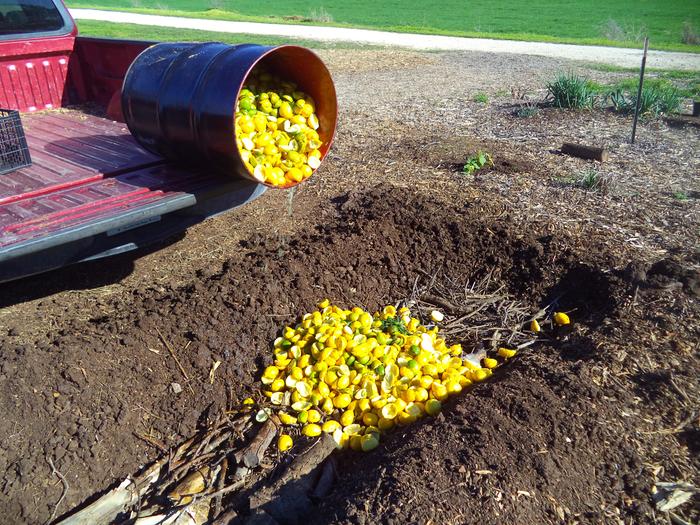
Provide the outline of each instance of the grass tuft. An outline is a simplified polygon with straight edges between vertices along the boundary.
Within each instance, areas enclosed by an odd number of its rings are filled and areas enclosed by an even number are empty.
[[[682,35],[681,40],[683,44],[690,45],[700,45],[700,35],[690,21],[686,21],[683,25],[682,30]]]
[[[597,99],[597,89],[595,85],[588,80],[573,73],[566,74],[562,73],[557,76],[554,80],[547,84],[549,102],[555,107],[562,108],[585,109],[589,109],[593,107]]]
[[[488,96],[484,93],[483,92],[479,92],[474,95],[473,100],[475,102],[487,104],[489,100]]]
[[[537,106],[533,104],[528,104],[519,108],[515,111],[515,115],[520,118],[529,118],[533,117],[537,114],[539,110]]]
[[[643,41],[648,32],[645,26],[628,25],[624,27],[619,24],[616,20],[609,18],[606,22],[601,25],[601,35],[608,40],[616,42],[639,42]]]
[[[661,80],[648,82],[644,85],[640,99],[640,115],[651,116],[656,117],[673,113],[678,111],[681,105],[682,99],[681,93],[674,85],[667,81]],[[626,89],[621,87],[618,87],[608,93],[607,97],[615,111],[626,114],[630,114],[634,112],[637,104],[637,94],[638,84]]]
[[[329,24],[334,22],[334,18],[322,5],[321,7],[312,9],[309,16],[309,20],[316,23]]]
[[[592,192],[608,193],[611,189],[612,185],[612,180],[610,176],[599,172],[592,166],[577,173],[562,178],[556,179],[562,184],[568,187],[577,188]]]

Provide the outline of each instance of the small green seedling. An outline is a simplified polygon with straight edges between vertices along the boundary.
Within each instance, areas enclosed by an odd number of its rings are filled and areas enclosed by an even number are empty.
[[[474,102],[482,103],[484,104],[488,103],[489,100],[487,94],[483,93],[484,92],[479,92],[473,97]]]
[[[463,174],[470,175],[486,166],[494,166],[493,161],[491,155],[486,152],[480,151],[475,154],[469,157],[466,163],[463,168]]]
[[[517,109],[515,115],[521,118],[530,118],[534,116],[538,113],[538,108],[534,105],[526,105]]]
[[[688,194],[684,191],[675,191],[671,194],[673,198],[679,201],[686,201],[689,199]]]
[[[601,176],[595,169],[591,168],[580,173],[577,179],[578,185],[587,190],[594,190],[598,188],[601,184]]]

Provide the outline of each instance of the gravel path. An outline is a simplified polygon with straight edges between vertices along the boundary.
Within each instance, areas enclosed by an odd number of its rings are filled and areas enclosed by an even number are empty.
[[[213,31],[228,33],[241,33],[259,35],[268,35],[324,41],[340,41],[383,46],[396,46],[424,50],[451,50],[534,55],[604,63],[627,67],[639,66],[641,52],[635,49],[502,40],[441,36],[331,27],[241,22],[139,14],[133,13],[87,9],[70,9],[73,18],[122,23]],[[672,69],[700,70],[700,54],[674,52],[650,51],[647,63],[648,67]]]

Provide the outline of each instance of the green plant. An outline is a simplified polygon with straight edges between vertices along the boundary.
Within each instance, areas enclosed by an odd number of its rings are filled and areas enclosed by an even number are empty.
[[[689,199],[688,194],[684,191],[680,190],[672,192],[672,196],[673,198],[680,201],[686,201]]]
[[[576,180],[577,185],[587,190],[595,190],[599,188],[601,184],[601,177],[599,173],[594,168],[590,168],[585,170],[579,174]]]
[[[516,110],[515,115],[521,118],[530,118],[536,115],[539,111],[538,107],[534,104],[527,104],[522,106]]]
[[[401,319],[397,316],[392,316],[394,317],[389,317],[381,321],[381,325],[380,329],[384,332],[387,332],[393,334],[400,333],[398,334],[409,335],[408,329]]]
[[[322,6],[317,9],[315,8],[310,11],[309,19],[313,22],[326,24],[334,22],[333,16]]]
[[[640,42],[648,32],[644,25],[637,26],[633,24],[631,25],[622,26],[614,19],[611,18],[601,25],[601,33],[603,37],[610,41],[625,42]]]
[[[473,98],[474,103],[475,102],[487,104],[489,100],[487,95],[482,92],[478,92],[480,93],[475,94]]]
[[[463,174],[470,175],[486,166],[493,166],[493,161],[491,155],[486,152],[480,151],[473,155],[468,158],[466,163],[463,167]]]
[[[555,79],[547,84],[548,96],[550,103],[554,106],[560,108],[570,108],[577,109],[592,108],[597,100],[597,94],[598,86],[590,81],[573,73],[564,74],[560,73]]]
[[[673,84],[666,80],[660,79],[650,81],[643,87],[640,99],[640,115],[656,116],[672,113],[678,111],[682,101],[681,92]],[[637,102],[637,84],[629,87],[625,88],[618,86],[607,94],[607,98],[615,111],[627,114],[634,113]]]
[[[562,179],[562,182],[572,186],[581,188],[587,191],[592,191],[606,193],[611,189],[613,181],[610,176],[599,172],[594,167],[590,167],[566,179]]]

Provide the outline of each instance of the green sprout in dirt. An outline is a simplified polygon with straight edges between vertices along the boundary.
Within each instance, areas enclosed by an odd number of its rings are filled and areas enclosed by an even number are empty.
[[[689,199],[688,195],[685,191],[679,190],[672,193],[672,197],[676,200],[683,202],[688,200]]]
[[[478,92],[473,98],[473,101],[476,102],[486,104],[489,100],[488,95],[482,92]]]
[[[486,152],[480,151],[475,154],[469,157],[466,163],[463,168],[463,173],[467,175],[471,175],[475,172],[487,166],[493,166],[494,164],[491,155]]]
[[[599,173],[593,168],[585,170],[579,174],[576,180],[577,185],[587,190],[591,191],[595,190],[599,188],[601,184],[601,177]]]
[[[522,106],[515,111],[515,116],[522,118],[530,118],[536,115],[539,110],[537,106],[533,104],[527,104]]]

